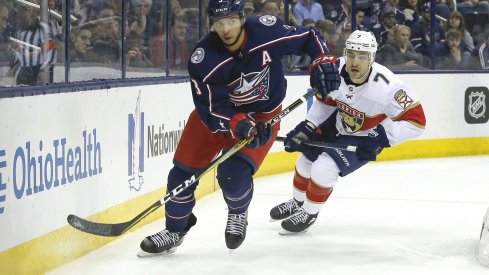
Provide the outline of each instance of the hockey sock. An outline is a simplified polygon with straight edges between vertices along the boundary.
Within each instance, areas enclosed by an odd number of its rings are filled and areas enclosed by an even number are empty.
[[[196,182],[183,191],[177,196],[172,199],[165,204],[166,216],[166,228],[171,232],[182,232],[186,227],[192,210],[195,205],[195,201],[194,192],[198,182]],[[170,171],[168,177],[168,181],[167,192],[169,192],[185,180],[189,179],[193,175],[175,166]]]
[[[305,200],[306,194],[307,189],[309,184],[309,179],[302,176],[295,169],[295,172],[293,180],[293,198],[297,201],[302,202]]]
[[[306,198],[307,198],[304,202],[303,207],[306,212],[310,214],[315,214],[319,212],[323,204],[324,204],[331,194],[333,189],[332,187],[324,187],[320,186],[311,180],[309,183],[306,194]]]
[[[252,178],[253,170],[250,164],[244,159],[240,157],[232,157],[217,167],[217,178],[222,189],[224,198],[229,208],[229,213],[236,214],[240,214],[246,212],[253,195],[253,180]]]

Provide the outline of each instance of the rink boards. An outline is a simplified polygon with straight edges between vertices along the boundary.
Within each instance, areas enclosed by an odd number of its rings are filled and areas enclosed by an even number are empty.
[[[193,107],[189,83],[172,84],[119,88],[0,99],[0,212],[0,264],[3,274],[39,274],[85,254],[113,240],[113,238],[98,237],[79,232],[67,226],[66,215],[71,214],[102,222],[120,222],[128,220],[164,195],[167,175],[170,168],[173,154],[189,114]],[[384,151],[378,159],[383,160],[489,154],[489,91],[489,82],[485,74],[462,75],[440,74],[400,75],[419,94],[427,117],[427,129],[422,137]],[[277,143],[256,176],[292,171],[296,154],[283,153],[281,144]],[[306,76],[289,76],[288,81],[288,93],[284,106],[294,101],[306,91],[309,80]],[[283,119],[280,135],[284,135],[305,117],[307,109],[305,104]],[[209,173],[198,187],[198,198],[218,189],[214,173]],[[162,208],[142,221],[141,225],[162,217],[163,213]],[[139,244],[134,244],[135,252]]]

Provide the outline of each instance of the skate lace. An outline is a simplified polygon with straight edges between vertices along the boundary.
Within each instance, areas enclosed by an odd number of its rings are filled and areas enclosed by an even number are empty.
[[[290,218],[290,221],[295,225],[297,225],[301,223],[305,223],[309,217],[309,214],[302,210],[302,211],[297,212],[295,215]]]
[[[288,212],[293,212],[298,206],[294,199],[292,199],[278,206],[278,209],[281,215],[282,214]]]
[[[231,234],[239,235],[243,235],[245,230],[246,224],[246,213],[242,213],[244,214],[228,214],[228,220],[226,228],[226,231]]]
[[[177,233],[173,233],[168,231],[169,230],[164,230],[150,236],[151,240],[159,247],[162,247],[169,244],[176,243],[179,239],[179,237]]]

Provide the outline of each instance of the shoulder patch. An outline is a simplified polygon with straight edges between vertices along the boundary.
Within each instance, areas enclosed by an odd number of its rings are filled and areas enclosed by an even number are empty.
[[[410,106],[413,102],[413,101],[407,94],[404,90],[400,89],[395,93],[394,98],[399,105],[404,109],[405,109]]]
[[[275,24],[277,22],[277,18],[275,16],[269,15],[264,15],[259,18],[259,21],[263,24],[267,26],[271,26]]]
[[[205,50],[202,48],[200,47],[195,50],[190,59],[192,63],[197,64],[201,62],[204,58],[205,54]]]

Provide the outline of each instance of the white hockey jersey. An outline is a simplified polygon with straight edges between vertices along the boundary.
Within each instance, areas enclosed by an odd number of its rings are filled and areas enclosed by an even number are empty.
[[[361,85],[350,83],[345,67],[345,60],[343,56],[339,60],[339,68],[342,80],[339,89],[330,93],[327,99],[323,100],[317,97],[305,118],[317,126],[323,122],[337,109],[336,127],[340,134],[345,135],[365,136],[380,123],[384,126],[391,146],[417,137],[423,133],[426,121],[422,107],[416,94],[393,73],[387,68],[377,63],[373,63],[371,73],[367,81]]]

